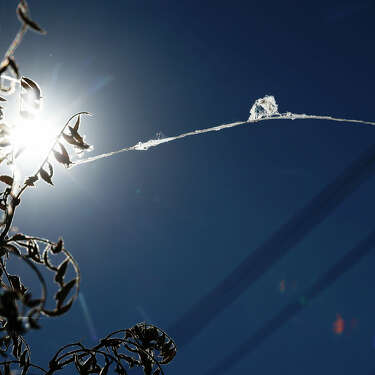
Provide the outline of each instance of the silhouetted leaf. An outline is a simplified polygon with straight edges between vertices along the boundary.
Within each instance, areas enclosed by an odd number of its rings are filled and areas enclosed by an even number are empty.
[[[66,154],[66,155],[55,150],[52,150],[54,155],[56,159],[59,163],[64,164],[65,167],[69,167],[72,162],[71,162],[68,154]]]
[[[44,30],[35,22],[31,20],[25,12],[25,10],[21,3],[20,3],[17,8],[17,13],[21,21],[23,22],[32,29],[40,33],[45,34],[46,34],[45,30]]]
[[[30,240],[27,245],[28,251],[28,255],[31,259],[35,261],[35,262],[42,263],[40,256],[39,247],[37,243],[35,241],[31,240]]]
[[[40,100],[41,98],[41,90],[38,84],[32,80],[26,77],[22,77],[21,80],[21,86],[26,90],[32,90],[33,93],[35,97],[35,99]]]
[[[70,144],[72,145],[76,145],[79,144],[74,138],[73,136],[63,133],[62,134],[62,135],[65,141]]]
[[[32,176],[28,178],[27,178],[25,182],[25,185],[30,186],[34,186],[34,183],[40,178],[37,176]]]
[[[1,175],[0,177],[0,181],[3,182],[8,185],[11,186],[13,185],[13,178],[9,176],[5,175]]]
[[[79,127],[80,123],[80,119],[81,115],[78,115],[78,117],[75,124],[73,128],[75,132],[78,132]]]
[[[69,159],[69,155],[66,149],[63,144],[59,142],[59,147],[60,145],[62,155],[66,158]]]
[[[13,338],[13,347],[12,352],[13,356],[17,358],[18,357],[18,353],[19,349],[17,348],[19,348],[19,344],[18,340],[14,340]]]
[[[42,168],[39,171],[39,173],[42,179],[46,182],[52,185],[53,185],[53,183],[49,174]]]
[[[6,101],[6,99],[2,97],[0,97],[0,101]]]
[[[21,293],[21,284],[22,286],[19,276],[15,275],[9,275],[8,277],[10,282],[13,289],[18,292]]]
[[[53,167],[51,163],[49,162],[47,162],[47,163],[49,170],[49,175],[51,179],[53,176]]]
[[[25,364],[26,366],[26,356],[28,351],[26,348],[21,355],[19,359],[20,363],[20,367],[24,366]]]
[[[76,149],[84,151],[85,150],[91,150],[92,148],[92,146],[86,143],[79,143],[81,144],[76,144],[75,147]]]
[[[73,279],[62,287],[56,294],[55,298],[58,302],[58,306],[60,307],[63,303],[69,293],[76,284],[76,279]]]
[[[75,129],[70,126],[68,127],[70,131],[72,136],[81,144],[84,143],[83,139],[80,135]]]
[[[55,281],[61,285],[63,284],[64,275],[65,275],[67,268],[67,267],[69,263],[69,259],[67,259],[61,263],[58,267],[55,277]]]
[[[63,239],[61,238],[60,237],[55,247],[54,244],[51,248],[52,252],[55,254],[56,254],[62,251],[63,247]]]

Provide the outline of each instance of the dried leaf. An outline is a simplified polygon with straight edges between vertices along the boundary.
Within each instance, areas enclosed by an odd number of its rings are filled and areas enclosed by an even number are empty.
[[[89,150],[89,152],[92,148],[92,146],[86,143],[81,143],[83,144],[79,144],[75,145],[76,148],[83,151],[85,150]]]
[[[26,366],[26,356],[28,351],[26,348],[21,355],[19,359],[20,363],[20,367],[24,366],[25,364]]]
[[[73,136],[63,133],[62,134],[62,135],[65,141],[70,144],[73,145],[75,145],[79,144],[74,138]]]
[[[91,146],[83,141],[83,139],[82,140],[83,142],[82,143],[75,139],[73,136],[63,133],[62,135],[65,141],[71,145],[73,145],[76,149],[83,150],[88,150],[92,147]]]
[[[45,34],[46,34],[46,31],[41,28],[38,24],[30,19],[27,15],[23,6],[22,7],[22,3],[20,3],[17,8],[17,13],[21,21],[31,28],[32,29],[40,33]]]
[[[69,259],[67,259],[61,263],[58,267],[55,277],[55,281],[62,286],[63,285],[63,281],[65,273],[66,273],[67,267],[69,263]]]
[[[56,294],[55,298],[58,302],[58,307],[62,307],[61,306],[69,293],[75,285],[76,283],[76,279],[73,279],[62,287]]]
[[[28,252],[28,256],[33,260],[38,263],[42,263],[40,256],[39,247],[37,243],[35,241],[31,240],[30,240],[27,245]]]
[[[49,162],[47,162],[49,170],[49,175],[51,179],[53,176],[53,167],[51,163]]]
[[[69,167],[72,162],[71,162],[68,154],[66,157],[66,155],[55,150],[52,150],[54,155],[56,159],[59,163],[64,164],[65,167]]]
[[[76,132],[78,132],[79,127],[80,123],[80,119],[81,115],[80,116],[79,114],[76,122],[73,128],[75,131]]]
[[[68,127],[70,131],[72,136],[81,144],[85,143],[84,142],[83,139],[80,135],[75,129],[70,126]]]
[[[54,254],[56,254],[62,251],[63,247],[63,239],[61,238],[60,237],[56,245],[57,246],[52,246],[51,249]]]
[[[42,168],[39,171],[39,173],[42,179],[46,182],[52,185],[53,185],[53,183],[49,174]]]
[[[36,99],[39,100],[41,99],[41,90],[38,84],[32,80],[26,77],[22,77],[21,80],[21,86],[26,90],[32,90],[34,94]]]
[[[69,159],[69,155],[66,149],[63,144],[59,142],[59,147],[60,145],[62,155],[66,158]]]
[[[12,287],[14,290],[21,293],[21,284],[22,286],[19,276],[15,275],[9,275],[8,277]]]
[[[25,185],[30,186],[35,186],[34,183],[40,178],[37,175],[36,176],[32,176],[26,179],[25,184]]]
[[[13,178],[9,176],[5,175],[1,175],[0,177],[0,181],[3,182],[8,185],[11,186],[13,185]]]

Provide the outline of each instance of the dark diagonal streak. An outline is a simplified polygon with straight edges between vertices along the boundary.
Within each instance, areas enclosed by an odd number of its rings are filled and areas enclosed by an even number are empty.
[[[321,222],[342,202],[368,178],[375,172],[375,145],[373,145],[319,193],[304,207],[298,212],[267,240],[263,244],[248,255],[246,259],[212,290],[191,307],[179,320],[169,327],[168,332],[176,341],[180,349],[188,343],[213,320],[215,316],[236,300],[242,293],[269,269],[317,225]]]
[[[335,281],[351,268],[359,262],[361,258],[375,248],[375,229],[371,234],[343,257],[309,288],[305,291],[296,296],[294,300],[285,307],[275,316],[249,338],[245,341],[235,350],[209,370],[205,375],[216,375],[223,374],[245,357],[249,356],[258,346],[274,332],[281,327],[305,306],[300,302],[303,298],[310,302],[322,292],[332,285]]]

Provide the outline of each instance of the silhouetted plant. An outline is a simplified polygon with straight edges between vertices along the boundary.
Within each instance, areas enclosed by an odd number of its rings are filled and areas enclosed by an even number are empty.
[[[41,165],[32,176],[26,178],[23,184],[18,184],[14,175],[0,175],[0,181],[7,186],[0,196],[0,208],[5,214],[0,226],[0,354],[6,359],[0,363],[0,372],[9,375],[12,368],[19,367],[24,375],[32,368],[47,374],[52,374],[70,365],[74,366],[79,374],[95,374],[106,375],[111,365],[118,374],[126,374],[128,369],[135,367],[142,368],[146,375],[164,374],[161,365],[169,363],[176,355],[176,346],[172,339],[158,327],[144,323],[139,323],[130,328],[113,332],[99,341],[97,345],[91,348],[87,348],[79,342],[67,345],[58,350],[49,362],[48,369],[32,364],[30,356],[30,348],[23,335],[32,329],[40,329],[39,320],[40,316],[54,317],[67,313],[79,294],[80,274],[78,265],[70,252],[66,249],[62,237],[55,242],[23,233],[9,234],[17,207],[20,205],[23,192],[30,187],[34,187],[40,179],[52,186],[54,169],[51,158],[68,168],[73,164],[69,153],[72,148],[78,153],[91,150],[91,146],[87,144],[80,132],[81,116],[89,114],[81,112],[72,116],[60,131]],[[41,106],[41,90],[37,83],[26,77],[21,77],[19,68],[15,61],[14,53],[28,29],[44,34],[44,30],[32,20],[26,0],[18,2],[17,14],[21,24],[21,28],[5,54],[0,66],[0,76],[9,82],[8,86],[0,85],[0,91],[8,95],[13,94],[18,83],[20,88],[20,115],[27,120],[34,118]],[[17,148],[12,141],[12,128],[4,121],[0,126],[0,162],[6,162],[12,167],[24,150],[24,147]],[[13,256],[26,264],[36,274],[41,286],[41,295],[35,297],[28,287],[24,285],[20,275],[8,273],[7,262]],[[54,297],[56,306],[52,309],[46,309],[47,283],[41,271],[43,268],[49,271],[58,287]],[[75,275],[69,280],[64,280],[70,267]],[[0,107],[0,120],[4,118],[3,107]],[[0,102],[6,102],[4,98],[0,97]],[[11,75],[3,76],[6,72]]]

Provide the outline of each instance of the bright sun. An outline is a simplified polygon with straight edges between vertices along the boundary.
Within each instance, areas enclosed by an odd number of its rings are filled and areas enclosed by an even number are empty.
[[[11,139],[11,143],[16,151],[22,149],[24,149],[19,158],[36,165],[34,164],[44,159],[47,155],[56,138],[58,130],[55,126],[42,118],[38,118],[34,120],[24,120],[20,118],[16,126],[12,128]]]

